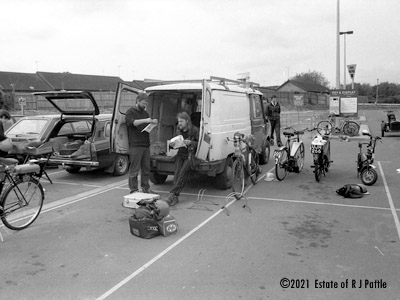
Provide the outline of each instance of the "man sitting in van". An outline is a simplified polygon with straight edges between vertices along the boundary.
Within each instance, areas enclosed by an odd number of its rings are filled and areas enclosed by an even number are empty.
[[[178,124],[178,135],[183,135],[183,147],[179,147],[177,153],[175,157],[175,168],[173,186],[168,197],[167,196],[166,202],[171,206],[176,205],[179,201],[179,196],[184,187],[188,177],[191,167],[191,161],[196,151],[198,143],[198,138],[199,132],[197,127],[193,126],[191,119],[188,113],[184,112],[180,112],[177,116]],[[173,148],[176,144],[173,142],[171,142],[169,147]]]

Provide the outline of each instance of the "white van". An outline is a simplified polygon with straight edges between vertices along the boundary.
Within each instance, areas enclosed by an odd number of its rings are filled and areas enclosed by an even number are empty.
[[[254,135],[256,139],[255,146],[260,155],[260,163],[265,164],[269,161],[270,149],[267,126],[262,98],[262,93],[250,87],[244,87],[242,82],[215,77],[205,80],[156,85],[145,89],[149,96],[149,102],[147,110],[151,118],[158,119],[158,126],[150,132],[151,174],[150,180],[154,183],[159,184],[164,183],[168,175],[173,175],[175,170],[173,154],[167,149],[167,142],[176,135],[177,114],[182,111],[188,112],[192,119],[192,123],[199,128],[199,140],[196,155],[200,162],[193,171],[213,177],[218,188],[227,189],[231,187],[232,157],[234,150],[233,143],[227,141],[227,137],[232,138],[235,132]],[[140,91],[124,83],[119,83],[115,101],[111,132],[111,151],[122,154],[128,154],[128,140],[125,119],[125,112],[136,103],[135,98]]]

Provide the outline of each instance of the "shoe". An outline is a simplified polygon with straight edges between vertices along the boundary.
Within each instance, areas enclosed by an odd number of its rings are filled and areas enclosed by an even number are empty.
[[[284,145],[280,142],[278,142],[277,145],[278,147],[282,147]]]
[[[150,189],[143,189],[142,191],[143,193],[156,194],[155,192]]]
[[[272,137],[270,140],[270,143],[273,147],[274,143],[274,139]]]
[[[178,196],[174,194],[169,194],[169,196],[167,197],[165,201],[170,205],[168,206],[173,206],[177,204],[179,201]]]
[[[133,190],[132,191],[131,189],[130,194],[135,193],[140,191],[137,189]]]

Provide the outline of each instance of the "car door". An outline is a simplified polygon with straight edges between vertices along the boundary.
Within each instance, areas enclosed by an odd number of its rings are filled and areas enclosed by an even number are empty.
[[[126,111],[130,108],[136,104],[136,98],[140,91],[125,83],[119,82],[118,84],[114,106],[113,111],[111,126],[111,137],[110,135],[111,143],[111,152],[122,154],[129,154],[129,148],[128,133],[126,124],[125,119],[126,115]]]
[[[210,149],[211,138],[210,121],[211,113],[212,95],[212,91],[210,86],[207,82],[207,80],[203,79],[202,84],[202,99],[201,118],[199,132],[199,141],[196,153],[196,157],[201,160],[206,160],[208,156]]]

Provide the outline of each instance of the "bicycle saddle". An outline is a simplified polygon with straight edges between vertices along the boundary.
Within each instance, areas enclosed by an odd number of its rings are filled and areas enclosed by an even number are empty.
[[[283,132],[283,135],[288,136],[293,136],[296,135],[292,132]]]

